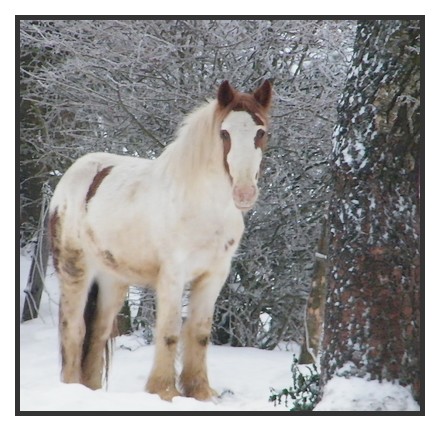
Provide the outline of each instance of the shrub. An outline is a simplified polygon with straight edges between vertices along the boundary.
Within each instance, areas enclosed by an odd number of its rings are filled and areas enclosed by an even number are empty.
[[[290,411],[308,411],[313,410],[318,401],[320,375],[315,364],[310,367],[306,366],[308,373],[304,374],[298,367],[299,360],[293,354],[293,362],[291,367],[293,384],[289,389],[284,388],[280,392],[271,387],[271,394],[269,398],[269,401],[274,403],[274,405],[280,404],[284,401],[285,406],[289,408],[289,399],[292,403]]]

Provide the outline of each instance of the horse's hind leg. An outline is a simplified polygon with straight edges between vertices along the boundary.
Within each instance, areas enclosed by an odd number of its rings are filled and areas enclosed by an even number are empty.
[[[221,271],[217,273],[208,273],[198,278],[192,285],[188,316],[183,329],[184,344],[183,353],[183,369],[180,378],[180,384],[183,390],[184,396],[193,397],[199,400],[207,400],[218,395],[210,386],[207,373],[206,354],[210,336],[215,302],[222,287],[227,277],[228,271]]]
[[[58,253],[57,258],[56,265],[60,283],[60,289],[61,293],[59,311],[59,328],[62,363],[62,381],[66,383],[81,383],[81,365],[82,349],[85,332],[85,327],[83,315],[89,288],[89,281],[84,263],[83,254],[80,249],[65,247]]]
[[[120,282],[115,281],[106,277],[100,277],[96,279],[93,287],[85,311],[86,333],[83,347],[82,360],[82,383],[92,389],[98,389],[102,387],[104,364],[104,354],[108,340],[111,338],[115,319],[123,304],[127,292],[128,286]],[[108,361],[105,365],[108,372]],[[110,356],[106,355],[107,362]]]

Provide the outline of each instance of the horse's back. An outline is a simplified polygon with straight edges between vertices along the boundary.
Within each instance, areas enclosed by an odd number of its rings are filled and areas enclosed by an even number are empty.
[[[63,237],[68,236],[73,240],[75,239],[80,240],[87,216],[88,208],[101,193],[101,185],[107,176],[117,167],[126,166],[127,176],[134,170],[130,167],[142,164],[143,159],[106,153],[90,153],[76,160],[66,171],[56,187],[51,201],[50,210],[52,216],[55,215],[59,223],[63,229]]]
[[[81,208],[81,202],[91,198],[91,194],[95,185],[96,188],[98,180],[103,179],[104,175],[109,173],[115,166],[120,166],[126,164],[138,164],[140,160],[133,157],[123,156],[107,153],[90,153],[76,160],[67,170],[59,182],[55,190],[51,203],[51,209],[69,206],[72,211],[72,207]]]

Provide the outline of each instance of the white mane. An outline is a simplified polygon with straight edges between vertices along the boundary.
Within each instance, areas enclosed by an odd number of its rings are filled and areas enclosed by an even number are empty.
[[[223,171],[222,158],[222,147],[220,138],[217,131],[218,126],[215,113],[217,105],[216,99],[206,103],[194,111],[185,118],[176,134],[176,139],[170,144],[167,147],[159,158],[165,163],[166,169],[178,182],[195,180],[202,175],[206,176],[206,172]]]

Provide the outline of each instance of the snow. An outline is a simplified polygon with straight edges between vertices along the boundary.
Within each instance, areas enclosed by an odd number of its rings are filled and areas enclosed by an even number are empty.
[[[219,402],[201,402],[191,398],[177,397],[171,402],[163,401],[156,395],[148,394],[143,390],[153,358],[154,346],[141,345],[136,337],[118,337],[109,377],[108,389],[93,391],[79,384],[63,384],[59,382],[59,366],[56,328],[49,328],[40,322],[23,324],[21,339],[20,407],[22,411],[190,411],[247,411],[251,410],[286,411],[284,406],[275,406],[268,402],[271,386],[283,387],[289,384],[289,373],[292,356],[291,352],[281,351],[272,352],[249,348],[237,348],[218,346],[210,346],[208,356],[208,367],[212,386],[220,393],[225,392]]]
[[[291,370],[293,353],[298,354],[298,345],[293,346],[294,353],[285,348],[269,351],[252,348],[241,348],[226,346],[209,346],[208,353],[209,378],[214,389],[222,395],[220,400],[201,402],[191,398],[175,397],[172,402],[163,401],[156,395],[145,393],[144,388],[153,359],[154,346],[146,344],[140,336],[134,335],[117,337],[107,387],[96,392],[78,384],[64,384],[59,381],[60,367],[57,327],[57,310],[58,294],[56,278],[49,266],[46,289],[43,294],[39,318],[20,324],[20,412],[52,411],[115,412],[134,411],[145,412],[246,412],[287,413],[290,407],[283,404],[276,405],[268,401],[271,388],[279,391],[292,385]],[[399,411],[416,411],[420,409],[406,388],[386,382],[369,381],[359,378],[334,377],[326,387],[323,399],[316,407],[315,411],[362,411],[366,410]],[[21,291],[25,286],[30,265],[28,257],[21,256],[20,275]],[[21,295],[20,306],[24,302]]]
[[[211,385],[218,392],[223,394],[220,400],[213,402],[201,402],[191,398],[177,397],[171,402],[163,401],[156,395],[145,393],[144,388],[153,360],[154,346],[146,344],[140,336],[135,335],[118,337],[115,342],[114,350],[109,377],[108,388],[94,391],[78,384],[64,384],[60,382],[60,364],[57,323],[57,304],[58,300],[57,281],[51,268],[45,284],[47,291],[43,292],[40,315],[37,319],[20,324],[20,411],[224,411],[260,411],[285,412],[289,410],[283,405],[275,406],[268,401],[271,387],[280,390],[291,385],[291,374],[290,370],[293,352],[285,348],[272,351],[249,348],[210,345],[208,351],[208,368]],[[25,286],[30,265],[28,258],[21,256],[20,275],[21,291]],[[294,350],[298,355],[298,346],[294,345]],[[20,306],[24,301],[21,295]]]
[[[316,411],[420,411],[419,405],[414,400],[409,390],[399,385],[390,382],[366,381],[364,378],[354,377],[347,378],[335,376],[326,385],[323,398],[314,409]]]

